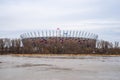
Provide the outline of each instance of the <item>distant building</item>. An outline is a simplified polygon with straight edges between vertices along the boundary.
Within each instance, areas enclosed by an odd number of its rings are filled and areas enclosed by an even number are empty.
[[[28,46],[32,46],[35,51],[40,50],[42,51],[44,48],[48,48],[53,47],[58,49],[59,47],[61,51],[63,48],[67,48],[72,47],[70,48],[74,47],[71,45],[78,46],[76,47],[80,49],[85,48],[95,48],[96,46],[96,41],[98,37],[98,35],[91,33],[81,31],[69,30],[62,30],[59,29],[55,30],[41,30],[37,32],[33,32],[25,33],[21,35],[20,36],[22,40],[24,48],[26,45],[26,47]]]

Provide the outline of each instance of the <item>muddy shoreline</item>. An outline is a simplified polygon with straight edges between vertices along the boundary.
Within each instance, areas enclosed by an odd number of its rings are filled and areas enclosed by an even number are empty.
[[[109,55],[105,54],[5,54],[8,55],[17,56],[21,56],[26,57],[24,56],[28,57],[26,56],[31,57],[50,57],[54,56],[58,57],[62,56],[60,57],[64,56],[62,57],[69,57],[67,56],[71,57],[84,56],[98,56],[105,57],[103,56],[108,57],[106,56],[111,57],[120,56],[119,54],[110,54],[112,55],[108,54]]]

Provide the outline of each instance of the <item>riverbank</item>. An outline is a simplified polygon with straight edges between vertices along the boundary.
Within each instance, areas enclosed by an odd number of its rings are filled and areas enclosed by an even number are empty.
[[[118,55],[114,54],[110,55],[111,54],[7,54],[5,55],[9,55],[21,57],[73,57],[86,56],[99,56],[103,57],[105,56],[108,57],[106,56],[111,57],[120,56],[120,54],[116,54]]]

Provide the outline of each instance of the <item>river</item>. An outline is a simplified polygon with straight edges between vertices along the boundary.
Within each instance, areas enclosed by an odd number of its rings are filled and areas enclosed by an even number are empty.
[[[79,56],[73,57],[65,56],[61,56],[43,57],[21,57],[9,55],[0,55],[0,80],[120,80],[120,56],[115,56],[111,57],[109,56]]]

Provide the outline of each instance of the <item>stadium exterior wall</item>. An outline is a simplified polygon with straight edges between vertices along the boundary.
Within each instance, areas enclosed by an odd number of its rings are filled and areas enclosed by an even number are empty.
[[[81,51],[83,50],[81,49],[89,48],[94,49],[96,46],[96,41],[98,37],[99,36],[95,34],[82,31],[68,30],[39,30],[41,31],[33,32],[25,33],[20,36],[22,40],[23,45],[24,47],[28,47],[32,49],[33,51],[37,51],[43,53],[45,52],[43,51],[47,51],[47,53],[66,53],[64,52],[71,53],[69,52],[73,53],[77,53]]]

